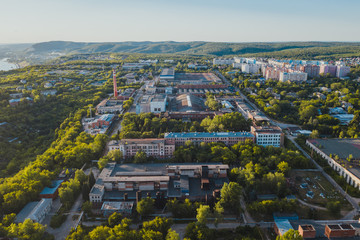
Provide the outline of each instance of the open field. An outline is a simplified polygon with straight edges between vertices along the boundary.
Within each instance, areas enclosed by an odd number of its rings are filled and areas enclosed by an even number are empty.
[[[334,189],[330,182],[326,180],[324,176],[320,172],[300,171],[293,171],[291,175],[297,189],[298,189],[297,198],[311,204],[321,207],[326,207],[326,204],[330,201],[341,201],[342,211],[349,211],[352,209],[351,206],[338,191]],[[307,192],[313,192],[313,197],[307,196]],[[304,188],[301,187],[302,184]]]

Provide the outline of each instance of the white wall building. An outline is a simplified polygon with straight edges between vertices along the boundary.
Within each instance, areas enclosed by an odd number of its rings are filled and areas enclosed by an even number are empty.
[[[242,72],[247,73],[249,73],[254,74],[259,72],[261,65],[255,64],[242,64],[241,68]]]
[[[275,126],[255,126],[257,127],[252,126],[251,129],[251,133],[255,135],[256,140],[256,144],[266,147],[267,146],[282,147],[284,143],[284,134],[279,127]]]
[[[213,65],[231,65],[236,61],[232,58],[228,59],[224,58],[226,59],[218,58],[214,58],[213,61]]]
[[[155,113],[159,113],[164,112],[166,111],[167,97],[166,95],[156,95],[151,99],[150,106],[150,112]]]
[[[307,73],[301,72],[281,72],[280,75],[279,81],[283,82],[290,81],[306,81],[307,79]]]
[[[348,66],[337,66],[336,73],[336,77],[341,78],[347,76],[347,74],[351,73],[350,72],[350,67]]]

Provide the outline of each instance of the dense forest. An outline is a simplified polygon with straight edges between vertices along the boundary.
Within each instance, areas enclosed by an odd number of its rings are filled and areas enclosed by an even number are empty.
[[[254,54],[259,53],[270,53],[275,52],[273,56],[281,56],[281,51],[285,50],[283,57],[290,57],[290,53],[294,54],[298,51],[306,58],[316,57],[313,55],[327,55],[326,52],[339,54],[358,53],[360,44],[347,42],[286,42],[264,43],[257,42],[241,43],[211,42],[175,42],[171,41],[167,42],[124,42],[102,43],[71,42],[61,41],[53,41],[34,44],[21,53],[26,54],[44,54],[52,52],[71,53],[116,53],[120,52],[125,53],[137,53],[158,54],[160,53],[210,55],[220,56],[229,55]],[[313,52],[308,55],[302,53],[302,48],[306,52]]]

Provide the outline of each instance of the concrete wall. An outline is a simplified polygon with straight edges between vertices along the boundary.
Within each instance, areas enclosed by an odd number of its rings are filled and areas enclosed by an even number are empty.
[[[318,148],[314,145],[308,141],[306,141],[306,145],[310,147],[311,149],[317,153],[326,160],[327,160],[328,164],[336,171],[337,171],[339,175],[344,177],[348,184],[356,188],[360,189],[360,179],[353,174],[345,168],[338,163],[332,158],[323,152]]]

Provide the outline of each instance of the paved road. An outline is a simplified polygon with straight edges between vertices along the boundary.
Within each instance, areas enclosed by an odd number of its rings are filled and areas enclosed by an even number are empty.
[[[82,213],[77,211],[78,208],[81,207],[82,201],[82,195],[80,194],[67,216],[66,221],[58,228],[54,229],[48,226],[47,231],[48,232],[51,234],[53,234],[55,238],[55,240],[65,240],[72,228],[75,228],[78,221],[78,219],[77,217],[74,221],[73,219],[74,214],[75,215],[79,215]]]
[[[288,136],[288,137],[294,144],[306,157],[312,161],[315,166],[323,175],[335,188],[336,189],[345,197],[355,210],[359,211],[359,200],[355,198],[352,197],[348,194],[338,185],[336,181],[331,178],[316,161],[304,150],[298,145],[292,136]]]
[[[348,194],[338,185],[336,181],[331,178],[323,169],[312,157],[297,144],[292,136],[288,135],[287,136],[291,142],[295,143],[294,144],[305,156],[306,157],[311,160],[316,167],[331,184],[348,200],[354,209],[354,211],[352,211],[352,215],[359,211],[359,199],[355,198],[352,197]],[[269,118],[272,124],[276,125],[283,129],[283,130],[288,127],[291,126],[297,126],[293,124],[279,123],[281,122],[277,121],[273,120]],[[251,103],[244,94],[242,94],[239,88],[236,87],[234,88],[240,92],[240,96],[245,100],[255,109],[260,110],[255,104]],[[227,82],[231,84],[218,70],[217,72],[219,75],[223,80],[223,81]],[[348,218],[349,213],[346,217]]]
[[[327,210],[326,208],[311,204],[301,200],[302,199],[297,199],[297,201],[299,201],[302,205],[307,206],[311,208],[313,208],[319,210]]]

